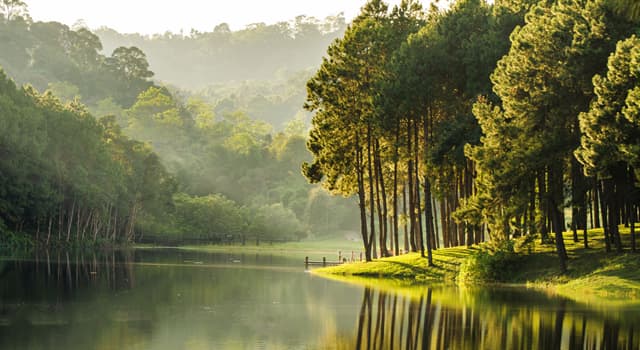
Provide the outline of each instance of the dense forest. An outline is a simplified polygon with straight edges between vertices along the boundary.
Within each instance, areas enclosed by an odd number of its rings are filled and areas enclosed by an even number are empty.
[[[200,94],[152,79],[155,75],[145,53],[137,46],[116,46],[110,55],[102,54],[103,46],[99,37],[80,24],[72,28],[56,22],[45,23],[31,21],[25,2],[5,0],[0,10],[0,64],[2,71],[0,147],[2,151],[0,197],[0,228],[3,232],[0,246],[105,243],[138,241],[185,242],[194,241],[219,242],[255,240],[288,240],[352,229],[355,225],[352,206],[346,201],[331,197],[315,185],[309,185],[300,174],[300,163],[311,158],[305,148],[306,116],[299,111],[304,97],[304,84],[311,71],[294,73],[261,83],[254,81],[225,85],[211,81],[212,85]],[[249,116],[253,112],[269,116],[282,124],[277,127]],[[255,96],[273,97],[273,103],[262,110]],[[294,110],[280,100],[284,95],[298,101]],[[26,86],[20,89],[11,80]]]
[[[618,225],[631,224],[631,249],[636,250],[634,227],[638,211],[638,147],[640,140],[638,105],[638,55],[640,48],[637,4],[628,1],[580,0],[543,1],[529,0],[459,0],[446,11],[433,7],[424,11],[418,2],[407,0],[391,9],[382,1],[370,0],[347,29],[343,37],[331,44],[316,75],[308,82],[306,108],[314,114],[308,146],[315,159],[302,167],[310,182],[320,182],[331,192],[358,196],[362,237],[367,259],[418,250],[431,261],[432,249],[490,241],[494,246],[509,249],[512,237],[539,234],[543,242],[555,242],[562,270],[566,270],[566,255],[562,232],[568,227],[574,231],[574,239],[586,242],[587,227],[604,227],[606,250],[624,251]]]
[[[167,33],[155,35],[122,34],[105,27],[97,29],[95,33],[101,40],[104,52],[110,52],[118,47],[137,47],[146,53],[156,79],[179,91],[181,95],[197,96],[213,106],[216,114],[221,115],[226,112],[240,110],[245,111],[250,118],[265,121],[281,132],[290,120],[295,117],[308,121],[308,114],[303,111],[305,84],[319,64],[323,53],[331,42],[343,34],[346,27],[345,18],[341,15],[320,19],[300,15],[291,21],[272,24],[256,23],[237,31],[231,31],[226,23],[216,25],[211,32]]]

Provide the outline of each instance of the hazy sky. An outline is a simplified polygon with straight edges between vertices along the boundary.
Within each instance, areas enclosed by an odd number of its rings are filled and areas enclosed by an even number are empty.
[[[197,0],[180,0],[176,1],[158,0],[25,0],[33,19],[39,21],[56,21],[71,25],[81,18],[92,28],[107,26],[122,32],[136,32],[148,34],[163,33],[168,30],[178,32],[183,28],[187,34],[192,28],[202,31],[210,31],[218,24],[225,22],[229,24],[232,30],[242,29],[248,24],[262,22],[269,24],[290,20],[299,15],[313,16],[321,19],[343,12],[349,22],[357,13],[366,0]],[[387,0],[390,5],[396,5],[401,0]],[[423,0],[423,5],[429,1]]]

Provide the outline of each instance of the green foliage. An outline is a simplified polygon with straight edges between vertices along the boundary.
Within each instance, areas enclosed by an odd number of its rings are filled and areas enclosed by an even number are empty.
[[[640,166],[640,151],[638,144],[640,137],[640,114],[638,108],[638,99],[640,88],[640,73],[637,68],[640,61],[640,41],[635,35],[625,40],[618,42],[615,52],[609,57],[607,75],[593,77],[595,98],[588,112],[580,114],[580,125],[585,135],[581,138],[581,146],[576,152],[576,156],[585,166],[585,172],[603,177],[620,176],[618,172],[621,164],[627,164],[638,170]]]
[[[182,232],[182,236],[194,236],[206,234],[225,235],[235,235],[246,232],[246,228],[244,208],[239,207],[237,204],[220,195],[211,195],[203,197],[192,197],[182,193],[174,196],[175,208],[175,219],[178,229]]]
[[[0,77],[0,164],[0,220],[20,235],[24,233],[41,242],[80,240],[131,241],[134,237],[134,229],[138,215],[145,210],[153,214],[170,202],[176,184],[147,146],[123,136],[113,117],[97,120],[87,112],[86,108],[76,101],[64,105],[49,92],[41,95],[30,87],[20,90],[1,72]]]
[[[491,283],[510,281],[521,271],[523,258],[519,255],[507,249],[501,249],[496,251],[482,250],[475,253],[468,258],[461,265],[458,280],[462,282]]]
[[[123,75],[125,79],[130,80],[144,79],[152,77],[155,74],[149,70],[149,65],[147,61],[145,53],[137,47],[133,46],[131,47],[119,47],[114,50],[110,58],[109,57],[106,61],[107,66],[114,71]]]
[[[28,252],[34,245],[34,240],[29,236],[25,234],[17,234],[13,232],[5,225],[4,221],[0,217],[0,254],[17,253],[21,253]]]
[[[292,210],[284,207],[280,202],[275,204],[265,205],[252,209],[253,215],[247,218],[249,221],[249,232],[262,238],[279,239],[298,239],[306,237],[307,233],[303,225],[298,219]]]
[[[154,222],[152,217],[145,218],[141,230],[147,234],[192,237],[213,232],[218,236],[231,235],[235,238],[244,235],[259,235],[272,239],[291,239],[306,235],[309,230],[317,234],[327,234],[339,229],[351,228],[350,220],[343,219],[326,224],[325,220],[317,220],[314,213],[306,209],[314,206],[314,200],[310,193],[314,186],[306,184],[299,172],[299,164],[309,158],[302,132],[302,120],[294,121],[287,131],[274,134],[271,126],[262,121],[254,120],[242,111],[226,112],[220,115],[215,112],[213,107],[201,99],[191,98],[185,103],[179,100],[166,89],[153,87],[141,93],[131,108],[124,111],[123,132],[132,137],[148,143],[159,156],[161,161],[171,173],[176,175],[181,190],[187,194],[175,198],[176,212],[175,221],[165,220]],[[223,219],[225,207],[234,207],[239,214],[229,214],[228,222]],[[339,204],[337,199],[327,200],[328,207],[345,207],[344,203]],[[191,211],[200,213],[196,219],[186,215]],[[208,212],[217,219],[207,219],[203,212]],[[278,220],[291,227],[284,227]],[[353,211],[345,210],[345,215]]]
[[[588,108],[592,95],[592,76],[604,69],[605,57],[618,39],[633,28],[626,22],[608,13],[602,1],[539,2],[526,16],[526,24],[512,32],[510,52],[502,58],[492,76],[493,88],[501,102],[501,107],[494,107],[484,99],[476,103],[474,111],[484,133],[479,146],[467,148],[467,155],[478,163],[479,201],[488,201],[482,207],[492,227],[492,232],[502,233],[506,236],[510,233],[509,222],[524,215],[537,176],[548,176],[549,188],[546,201],[553,212],[560,213],[564,202],[562,174],[579,142],[578,113]],[[552,214],[556,231],[564,228],[557,218],[562,214]]]
[[[17,234],[8,230],[6,227],[0,227],[0,253],[6,254],[9,253],[14,254],[27,253],[36,245],[32,237],[26,234]]]
[[[28,18],[27,8],[27,4],[23,1],[19,0],[0,0],[0,18],[3,18],[6,22],[14,20],[18,18]]]
[[[213,113],[220,118],[226,114],[235,112],[240,110],[246,113],[251,119],[264,121],[270,124],[277,130],[282,130],[291,119],[296,118],[302,119],[306,124],[309,118],[307,113],[303,111],[302,106],[304,99],[305,83],[313,73],[308,69],[304,70],[278,73],[276,77],[266,81],[254,80],[233,81],[221,83],[213,83],[204,88],[191,92],[194,97],[208,104],[213,106]]]
[[[49,82],[47,90],[49,91],[59,98],[64,103],[70,102],[76,99],[80,100],[81,98],[80,91],[78,87],[70,83],[66,82],[55,82],[50,84]]]
[[[179,193],[173,196],[174,207],[157,216],[145,219],[139,229],[152,237],[178,239],[187,242],[196,239],[217,243],[236,241],[241,242],[249,239],[264,240],[298,240],[307,236],[307,230],[293,211],[279,203],[251,207],[243,206],[219,194],[203,196],[193,196],[183,193]]]
[[[609,0],[609,3],[614,10],[630,19],[636,19],[640,18],[640,5],[637,1],[631,0]]]
[[[0,58],[0,65],[20,84],[29,83],[42,92],[49,87],[56,93],[60,93],[59,97],[66,101],[78,96],[82,96],[82,102],[91,106],[100,101],[110,98],[121,106],[130,106],[140,92],[153,84],[147,80],[153,75],[143,52],[135,47],[119,47],[110,58],[99,53],[103,48],[100,38],[85,28],[72,29],[58,22],[32,22],[25,13],[25,9],[20,6],[21,1],[0,1],[0,14],[5,13],[5,20],[0,21],[0,45],[3,49]]]

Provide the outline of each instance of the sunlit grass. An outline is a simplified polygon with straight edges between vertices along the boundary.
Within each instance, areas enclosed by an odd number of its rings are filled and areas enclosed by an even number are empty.
[[[585,250],[581,231],[578,242],[574,242],[572,232],[564,232],[565,243],[569,257],[567,274],[561,274],[554,243],[541,243],[539,239],[526,246],[520,246],[516,244],[520,267],[516,273],[504,282],[510,284],[518,284],[562,295],[586,303],[619,303],[640,302],[640,254],[629,252],[630,238],[629,229],[621,227],[621,235],[625,251],[621,254],[614,252],[605,252],[604,235],[602,229],[589,230],[588,235],[589,248]],[[393,288],[416,288],[415,283],[462,283],[459,278],[460,268],[464,261],[482,248],[476,246],[469,248],[463,247],[440,249],[433,253],[434,267],[429,267],[426,259],[415,253],[375,260],[367,263],[361,262],[313,270],[317,274],[347,280],[362,284],[373,278],[385,280],[385,284]]]
[[[382,277],[400,279],[405,279],[415,281],[427,281],[450,282],[455,281],[459,268],[459,266],[465,258],[472,254],[475,248],[450,248],[437,250],[433,252],[433,260],[434,266],[429,267],[427,259],[422,257],[417,253],[413,253],[397,256],[379,259],[369,262],[361,262],[345,264],[316,270],[315,273],[324,274],[350,275],[357,276]]]

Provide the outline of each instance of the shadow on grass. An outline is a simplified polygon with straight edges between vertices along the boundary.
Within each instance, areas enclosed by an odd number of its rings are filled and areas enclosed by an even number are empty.
[[[422,274],[427,272],[429,268],[425,268],[407,263],[400,262],[396,261],[387,261],[388,264],[400,266],[411,271],[413,275],[414,274]]]
[[[448,257],[449,256],[457,258],[465,258],[469,257],[472,253],[473,252],[449,252],[449,251],[445,253]]]

